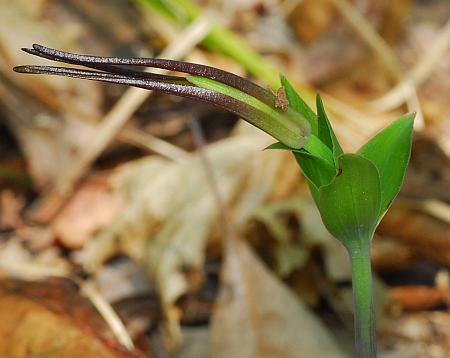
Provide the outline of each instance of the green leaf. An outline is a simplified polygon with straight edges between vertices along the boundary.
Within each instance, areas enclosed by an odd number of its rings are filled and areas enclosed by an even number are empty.
[[[303,149],[307,151],[310,154],[314,156],[319,157],[326,161],[331,165],[333,166],[335,165],[333,155],[331,151],[319,138],[314,135],[310,135],[306,142],[303,146]]]
[[[292,148],[280,142],[276,142],[272,144],[271,144],[265,148],[264,149],[264,150],[271,149],[287,150],[292,151]]]
[[[302,171],[308,182],[311,193],[314,200],[318,203],[319,189],[321,187],[327,185],[332,181],[336,174],[334,166],[322,158],[318,157],[307,152],[303,150],[297,151],[292,151]]]
[[[170,19],[171,20],[175,20],[177,19],[172,10],[165,1],[159,0],[134,0],[144,5],[148,5],[152,6],[155,10],[159,12],[164,16]]]
[[[317,122],[317,115],[313,111],[306,103],[297,93],[293,87],[289,82],[286,77],[280,74],[280,80],[281,84],[284,88],[287,100],[288,100],[290,107],[302,115],[307,119],[311,126],[313,135],[317,135],[318,131]]]
[[[374,163],[378,170],[380,176],[381,190],[381,204],[380,219],[387,210],[400,189],[403,182],[410,156],[412,142],[413,122],[415,114],[409,114],[400,118],[384,129],[358,150],[358,154],[368,159]]]
[[[318,198],[318,206],[323,221],[330,233],[342,242],[346,247],[354,247],[355,244],[369,242],[373,236],[375,229],[377,225],[381,199],[380,182],[377,169],[373,163],[367,159],[357,154],[344,154],[338,157],[338,162],[340,174],[328,185],[320,188]]]
[[[316,97],[316,102],[318,118],[318,138],[330,148],[333,153],[334,161],[337,167],[337,158],[344,153],[337,139],[330,123],[326,114],[322,100],[318,93]]]
[[[266,149],[275,149],[288,150],[292,152],[304,175],[307,180],[313,199],[317,202],[319,190],[320,186],[328,185],[336,175],[336,170],[332,162],[331,163],[323,158],[312,154],[303,149],[295,150],[280,142],[270,144]],[[317,138],[317,142],[321,142]]]
[[[321,141],[314,135],[310,135],[303,147],[304,148],[298,149],[294,149],[280,142],[274,143],[264,149],[278,149],[289,150],[293,152],[294,154],[298,152],[305,153],[305,151],[312,156],[320,158],[329,164],[334,168],[334,163],[333,156],[329,148]],[[334,174],[337,171],[333,170]]]

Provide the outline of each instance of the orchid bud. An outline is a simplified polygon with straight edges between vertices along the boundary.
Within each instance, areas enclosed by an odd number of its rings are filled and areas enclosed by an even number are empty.
[[[299,113],[288,107],[279,108],[276,97],[269,91],[237,75],[209,66],[165,59],[104,57],[83,55],[64,52],[34,44],[32,49],[23,48],[25,52],[51,60],[83,66],[94,70],[84,70],[73,68],[50,66],[19,66],[14,68],[15,72],[34,74],[50,74],[127,85],[205,101],[236,114],[275,138],[290,148],[298,149],[303,146],[311,133],[311,128],[308,120]],[[131,70],[125,66],[142,66],[186,73],[187,77],[156,74],[148,72]]]

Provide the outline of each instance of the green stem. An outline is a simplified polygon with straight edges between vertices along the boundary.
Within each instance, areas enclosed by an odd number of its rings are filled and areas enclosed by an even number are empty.
[[[355,342],[357,357],[362,358],[372,358],[376,357],[376,328],[374,312],[374,306],[372,282],[370,252],[370,239],[369,242],[363,245],[357,244],[347,248],[350,256],[352,269],[353,299],[355,332]]]

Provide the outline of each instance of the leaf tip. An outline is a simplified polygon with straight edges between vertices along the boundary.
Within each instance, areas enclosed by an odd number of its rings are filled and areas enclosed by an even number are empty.
[[[284,74],[280,73],[279,74],[279,79],[282,86],[284,86],[284,84],[287,80],[286,76]]]
[[[263,151],[271,149],[291,150],[293,149],[284,144],[280,142],[275,142],[277,143],[273,143],[263,149]]]

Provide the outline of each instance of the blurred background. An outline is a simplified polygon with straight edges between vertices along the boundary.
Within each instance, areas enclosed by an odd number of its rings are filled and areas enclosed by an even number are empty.
[[[11,71],[18,64],[52,64],[19,50],[36,43],[66,51],[107,56],[170,58],[206,64],[241,75],[276,91],[279,73],[284,73],[313,108],[315,93],[320,92],[344,150],[354,151],[372,135],[405,112],[417,112],[412,158],[403,190],[381,224],[373,243],[372,256],[375,277],[380,357],[449,357],[450,348],[449,277],[450,253],[450,4],[448,0],[232,0],[228,1],[162,0],[17,0],[0,2],[0,357],[349,357],[353,355],[353,328],[350,269],[345,250],[325,230],[293,157],[289,153],[262,150],[274,140],[230,114],[202,103],[141,90],[74,79],[23,75]]]

